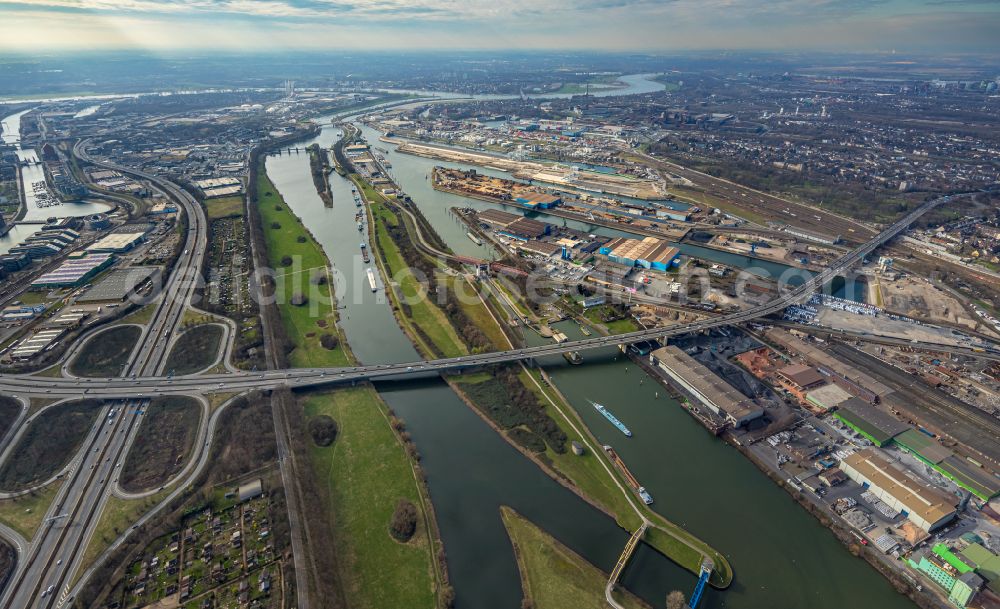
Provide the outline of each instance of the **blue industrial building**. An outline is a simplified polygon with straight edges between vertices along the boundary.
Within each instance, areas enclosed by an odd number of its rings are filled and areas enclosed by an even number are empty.
[[[665,271],[679,264],[680,251],[665,241],[652,237],[647,237],[641,240],[622,238],[613,239],[599,248],[599,253],[606,256],[609,261],[631,267],[638,267],[652,270]]]

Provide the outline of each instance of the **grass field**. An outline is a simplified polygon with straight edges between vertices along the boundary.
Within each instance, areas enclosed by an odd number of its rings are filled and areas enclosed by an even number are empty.
[[[0,471],[0,489],[13,491],[26,488],[44,481],[57,473],[72,457],[92,426],[99,412],[101,402],[97,400],[80,400],[53,407],[45,411],[30,423]]]
[[[136,439],[129,452],[120,475],[120,485],[127,491],[136,492],[155,488],[165,484],[183,468],[197,435],[201,409],[198,403],[193,399],[181,396],[164,396],[154,398],[147,408]]]
[[[11,499],[0,500],[0,522],[10,527],[23,536],[26,540],[30,540],[41,523],[49,506],[53,500],[61,485],[61,482],[56,482],[34,492]]]
[[[502,506],[501,515],[514,549],[521,578],[524,596],[529,601],[531,609],[604,609],[608,606],[604,596],[604,589],[609,576],[510,508]],[[639,609],[649,606],[632,594],[619,590],[615,599],[626,609]]]
[[[389,607],[431,608],[436,604],[431,569],[435,559],[431,549],[418,488],[407,454],[387,422],[383,404],[374,389],[364,387],[310,395],[303,400],[306,416],[328,415],[339,424],[338,438],[328,447],[317,447],[309,438],[312,465],[330,510],[341,574],[348,597],[356,607],[374,609]],[[397,501],[402,498],[410,500],[421,512],[415,536],[404,545],[390,536],[388,526]]]
[[[148,324],[152,317],[157,305],[155,304],[148,304],[137,309],[124,317],[116,323],[121,324],[133,324],[144,325]]]
[[[113,495],[109,497],[104,509],[98,521],[84,555],[83,565],[88,566],[117,538],[143,515],[161,501],[171,491],[166,490],[141,499],[123,499]],[[82,573],[77,573],[77,579]]]
[[[242,196],[233,196],[209,199],[204,202],[208,219],[215,220],[222,218],[243,216],[243,200]]]
[[[308,436],[310,461],[331,520],[340,578],[353,607],[377,609],[384,607],[435,607],[435,567],[436,559],[427,528],[420,491],[406,450],[389,424],[384,405],[373,388],[363,387],[308,395],[302,402],[306,418],[323,414],[331,417],[340,425],[336,442],[326,447],[316,446]],[[283,256],[302,255],[302,268],[326,267],[326,256],[287,208],[265,176],[259,187],[260,208],[270,263],[279,262]],[[296,345],[291,358],[292,366],[347,365],[350,357],[343,347],[329,352],[319,344],[319,339],[306,336],[319,329],[314,320],[297,315],[301,309],[286,303],[280,307],[289,339]],[[409,499],[421,512],[417,532],[409,542],[401,544],[389,535],[389,521],[400,498]],[[335,322],[335,311],[328,305],[326,318],[331,327]],[[324,358],[312,355],[318,350],[326,352]],[[305,235],[307,243],[298,243],[300,235]]]
[[[141,334],[141,329],[135,326],[122,326],[111,328],[89,338],[81,350],[71,362],[69,366],[70,371],[74,376],[89,377],[115,377],[121,374],[126,363]]]
[[[36,305],[50,302],[55,299],[49,297],[49,290],[44,290],[40,291],[26,291],[21,293],[16,299],[24,305]]]
[[[58,378],[62,377],[62,372],[63,366],[62,362],[54,365],[33,374],[34,376],[38,376],[50,378]]]
[[[212,365],[217,359],[223,335],[223,328],[217,324],[205,324],[188,328],[176,341],[171,349],[166,365],[166,370],[177,376],[196,373]]]
[[[409,304],[409,315],[407,321],[418,326],[425,336],[429,337],[439,352],[445,357],[455,357],[468,354],[467,349],[442,311],[426,297],[424,287],[412,275],[403,271],[409,268],[395,243],[388,233],[386,225],[395,225],[396,218],[380,203],[374,202],[371,207],[377,239],[381,249],[388,276],[393,280],[398,281],[398,291]]]
[[[611,334],[618,334],[636,331],[640,328],[632,318],[628,317],[609,322],[603,322],[601,319],[601,313],[607,308],[604,306],[588,308],[584,313],[585,318],[595,324],[601,324],[605,326]]]
[[[295,344],[288,360],[293,367],[338,367],[350,364],[348,355],[342,346],[329,350],[320,345],[320,336],[325,333],[337,335],[335,306],[328,281],[316,286],[311,280],[314,274],[321,274],[328,279],[328,261],[322,249],[288,207],[262,167],[258,174],[258,207],[264,234],[268,264],[276,273],[276,295],[280,313],[288,337]],[[305,294],[310,301],[300,307],[290,303],[296,293]],[[290,267],[281,263],[288,257],[294,262]]]

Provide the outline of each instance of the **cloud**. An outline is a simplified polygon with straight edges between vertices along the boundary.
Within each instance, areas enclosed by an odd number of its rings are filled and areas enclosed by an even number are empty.
[[[892,0],[503,0],[193,0],[5,0],[0,5],[45,10],[124,14],[137,13],[172,15],[226,14],[248,16],[310,19],[366,16],[375,18],[394,15],[433,18],[445,17],[460,20],[491,18],[514,19],[528,15],[580,16],[603,11],[655,15],[672,15],[680,17],[700,15],[726,18],[770,15],[835,15],[844,16],[885,4]]]
[[[0,49],[39,48],[39,41],[58,48],[253,49],[257,50],[306,48],[401,49],[553,48],[657,51],[671,49],[822,49],[854,50],[944,48],[995,50],[994,32],[1000,31],[1000,1],[970,0],[163,0],[0,0],[0,22],[4,23],[4,37],[0,37]]]

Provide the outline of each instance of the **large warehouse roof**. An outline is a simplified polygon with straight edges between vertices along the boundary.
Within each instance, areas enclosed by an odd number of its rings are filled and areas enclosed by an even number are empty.
[[[856,428],[879,446],[880,446],[911,427],[898,420],[890,414],[858,398],[851,398],[839,406],[836,416]]]
[[[653,237],[647,237],[641,240],[625,238],[617,238],[605,245],[610,249],[609,254],[617,258],[633,260],[644,260],[650,262],[670,263],[679,253],[678,248],[671,246],[669,242]]]
[[[907,508],[910,513],[915,514],[928,523],[936,523],[946,518],[955,511],[955,498],[915,479],[889,461],[874,449],[867,449],[855,453],[845,458],[843,462],[872,482],[870,483],[890,495]]]

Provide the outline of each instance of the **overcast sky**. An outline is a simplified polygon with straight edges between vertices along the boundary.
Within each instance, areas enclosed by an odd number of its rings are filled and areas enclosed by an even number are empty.
[[[1000,0],[163,0],[0,0],[0,51],[38,52],[43,50],[139,48],[153,50],[216,49],[239,50],[338,49],[584,49],[607,50],[779,49],[871,51],[937,51],[1000,52]]]

